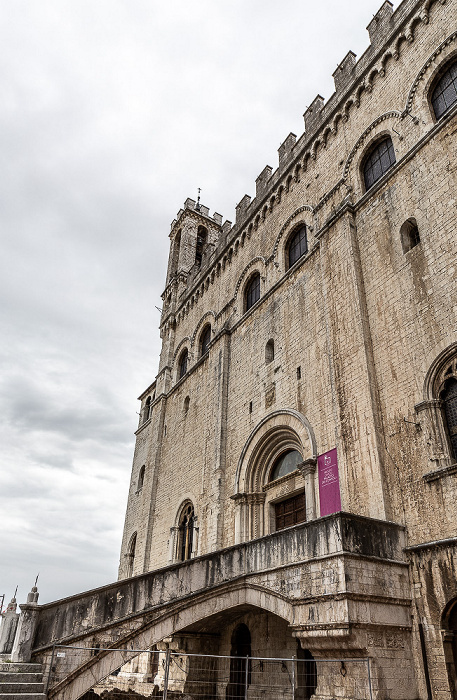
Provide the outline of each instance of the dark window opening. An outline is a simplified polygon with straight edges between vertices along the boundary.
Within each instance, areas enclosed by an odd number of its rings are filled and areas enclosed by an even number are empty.
[[[300,380],[301,378],[301,367],[299,366],[296,371],[297,380]]]
[[[211,339],[211,326],[207,325],[202,333],[200,341],[200,356],[204,355],[208,352]]]
[[[403,253],[407,252],[420,243],[420,237],[419,232],[415,218],[410,218],[401,226],[400,230],[400,234],[402,246]]]
[[[436,119],[440,119],[445,114],[446,114],[457,101],[457,61],[454,61],[444,73],[439,80],[434,89],[431,98],[432,104]]]
[[[148,397],[145,403],[143,413],[143,423],[147,421],[150,418],[151,414],[151,397]]]
[[[137,491],[140,491],[142,488],[144,483],[145,469],[145,465],[143,465],[140,470],[139,474],[137,487]]]
[[[132,537],[128,548],[127,559],[127,577],[131,577],[133,574],[134,562],[135,556],[136,542],[137,536],[135,532]]]
[[[290,267],[302,257],[308,251],[306,226],[302,225],[292,236],[288,246],[288,266]]]
[[[256,272],[251,278],[246,288],[245,297],[245,303],[246,311],[250,309],[260,298],[260,274]]]
[[[289,450],[281,455],[276,461],[271,471],[270,477],[269,481],[273,481],[283,476],[296,470],[298,464],[300,464],[303,460],[301,454],[296,450]]]
[[[192,555],[193,551],[194,523],[194,509],[192,503],[188,503],[182,511],[179,523],[179,534],[177,551],[179,560],[184,561],[190,559]]]
[[[179,364],[179,379],[180,379],[187,373],[188,363],[188,353],[187,349],[185,350],[184,350],[181,356]]]
[[[197,238],[195,260],[196,264],[200,266],[201,265],[204,248],[207,238],[207,230],[204,226],[199,226],[197,233]]]
[[[188,396],[187,395],[184,401],[184,412],[187,413],[189,409],[190,401],[190,397]]]
[[[273,339],[270,339],[267,343],[265,349],[265,363],[268,364],[274,360],[274,343]]]
[[[249,413],[252,413],[253,409],[253,403],[254,402],[250,401],[249,406]]]
[[[444,390],[441,394],[441,398],[443,402],[444,414],[451,447],[451,453],[454,460],[457,460],[457,381],[454,377],[446,381]]]
[[[276,504],[275,505],[275,529],[280,530],[306,521],[306,509],[305,494],[303,493]]]
[[[391,138],[387,137],[375,145],[368,154],[365,160],[363,168],[365,187],[367,191],[395,164],[396,160],[393,144]]]

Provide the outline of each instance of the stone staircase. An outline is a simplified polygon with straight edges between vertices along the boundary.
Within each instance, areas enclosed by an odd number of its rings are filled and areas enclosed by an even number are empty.
[[[46,696],[44,690],[43,677],[41,664],[31,663],[0,663],[0,700],[45,700]]]

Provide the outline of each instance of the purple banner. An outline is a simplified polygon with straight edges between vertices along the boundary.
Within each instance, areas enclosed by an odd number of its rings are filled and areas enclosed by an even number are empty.
[[[341,504],[339,480],[337,453],[336,448],[318,456],[318,470],[319,486],[320,508],[320,517],[341,511]]]

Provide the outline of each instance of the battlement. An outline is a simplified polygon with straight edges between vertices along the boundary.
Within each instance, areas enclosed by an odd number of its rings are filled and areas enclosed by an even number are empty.
[[[265,206],[265,201],[273,189],[277,187],[283,177],[290,177],[294,167],[307,152],[313,157],[318,144],[325,140],[325,134],[334,129],[336,124],[340,118],[347,122],[350,106],[359,102],[360,88],[370,91],[373,72],[383,74],[385,56],[398,56],[398,43],[405,38],[411,42],[414,32],[413,27],[418,21],[427,23],[429,9],[434,0],[425,3],[421,0],[404,0],[394,12],[392,2],[385,0],[367,27],[370,44],[358,61],[355,52],[349,50],[333,73],[335,91],[326,102],[321,94],[314,98],[304,112],[304,132],[300,138],[291,132],[279,147],[278,154],[279,167],[275,170],[267,165],[255,180],[256,190],[255,197],[245,194],[236,207],[235,230],[239,229],[255,216],[260,208]],[[195,207],[194,200],[187,200],[189,207]]]
[[[179,220],[186,210],[196,211],[200,215],[209,219],[218,226],[222,226],[223,216],[215,211],[211,217],[210,212],[208,207],[197,202],[191,198],[187,198],[184,203],[184,208],[179,210],[175,219],[171,223],[171,232]]]

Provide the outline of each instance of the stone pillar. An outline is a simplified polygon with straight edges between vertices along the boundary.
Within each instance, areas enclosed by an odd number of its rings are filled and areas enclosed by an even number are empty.
[[[305,460],[297,466],[297,467],[305,481],[306,516],[307,520],[312,520],[316,518],[315,478],[317,460],[314,456]]]
[[[16,611],[17,609],[16,599],[14,595],[5,612],[1,614],[2,622],[0,633],[0,654],[10,654],[12,650],[17,627],[18,623],[19,615]]]
[[[39,594],[35,585],[31,590],[27,597],[27,603],[20,605],[21,612],[19,618],[11,656],[13,662],[30,662],[32,649],[36,627],[38,619],[39,609],[37,602]]]

